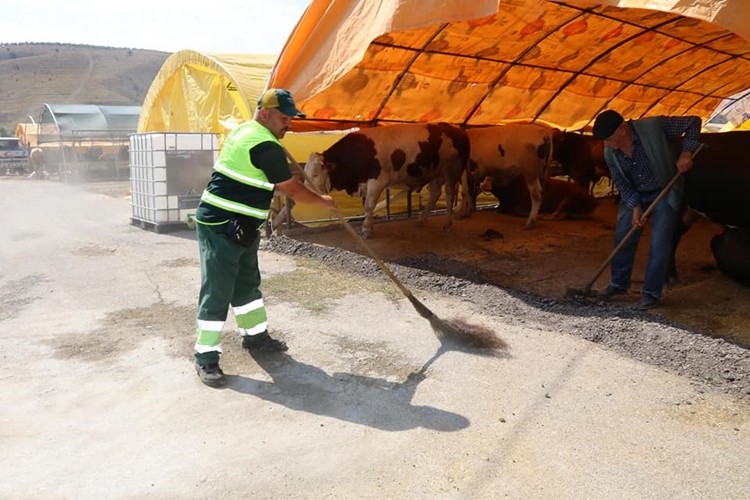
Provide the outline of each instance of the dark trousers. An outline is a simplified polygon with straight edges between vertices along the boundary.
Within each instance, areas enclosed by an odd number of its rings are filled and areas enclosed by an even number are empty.
[[[676,211],[668,204],[668,197],[664,197],[656,206],[650,216],[651,227],[650,250],[644,280],[644,285],[641,292],[658,299],[661,297],[672,253],[675,230],[678,218]],[[619,289],[627,290],[630,286],[632,270],[638,244],[643,231],[639,230],[634,233],[629,240],[612,260],[611,267],[611,285]],[[626,210],[621,212],[616,225],[614,247],[619,244],[632,227],[632,210]],[[645,211],[659,193],[655,192],[642,197],[641,206]]]

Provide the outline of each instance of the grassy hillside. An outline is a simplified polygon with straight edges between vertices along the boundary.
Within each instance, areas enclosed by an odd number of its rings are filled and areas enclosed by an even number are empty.
[[[14,136],[17,123],[26,121],[29,115],[37,119],[44,103],[63,104],[141,105],[154,78],[170,53],[156,51],[79,45],[34,43],[36,44],[0,44],[0,127]]]

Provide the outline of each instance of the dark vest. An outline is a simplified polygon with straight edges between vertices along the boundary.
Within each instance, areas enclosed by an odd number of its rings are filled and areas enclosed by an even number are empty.
[[[658,183],[662,188],[668,184],[677,172],[675,152],[663,130],[661,117],[651,117],[633,121],[632,123],[644,147],[650,168]],[[685,183],[684,178],[680,178],[673,186],[668,196],[668,201],[671,207],[677,212],[681,211]],[[623,172],[622,167],[617,160],[613,150],[607,147],[604,151],[605,159],[610,168],[617,168],[622,176],[628,181]],[[620,204],[618,217],[628,209],[624,203]]]

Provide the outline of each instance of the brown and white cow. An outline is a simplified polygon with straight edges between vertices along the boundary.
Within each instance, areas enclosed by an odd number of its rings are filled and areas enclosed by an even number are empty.
[[[475,202],[478,186],[484,181],[487,185],[490,181],[493,186],[505,186],[521,175],[528,188],[531,201],[531,209],[525,227],[533,227],[541,207],[543,196],[543,185],[546,180],[549,166],[552,156],[552,132],[549,127],[535,124],[508,124],[481,128],[469,129],[467,133],[470,142],[471,152],[468,166],[471,180],[469,185]]]
[[[359,194],[363,199],[365,217],[361,231],[362,238],[369,237],[373,229],[374,210],[379,197],[386,187],[402,186],[419,192],[426,184],[429,188],[429,199],[419,221],[423,221],[434,207],[445,185],[447,217],[442,230],[448,231],[452,224],[453,210],[457,200],[457,187],[461,182],[465,204],[458,214],[468,212],[468,187],[466,175],[466,166],[469,154],[469,141],[464,131],[447,123],[415,123],[393,125],[361,130],[346,135],[321,154],[313,153],[305,168],[305,172],[317,192],[327,193],[333,190],[342,190],[351,195]]]

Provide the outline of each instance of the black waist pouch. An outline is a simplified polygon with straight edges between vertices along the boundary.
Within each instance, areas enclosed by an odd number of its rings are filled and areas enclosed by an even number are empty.
[[[225,233],[229,238],[232,241],[244,247],[251,247],[259,236],[259,232],[257,226],[249,219],[245,217],[233,217],[227,222],[225,229]]]

